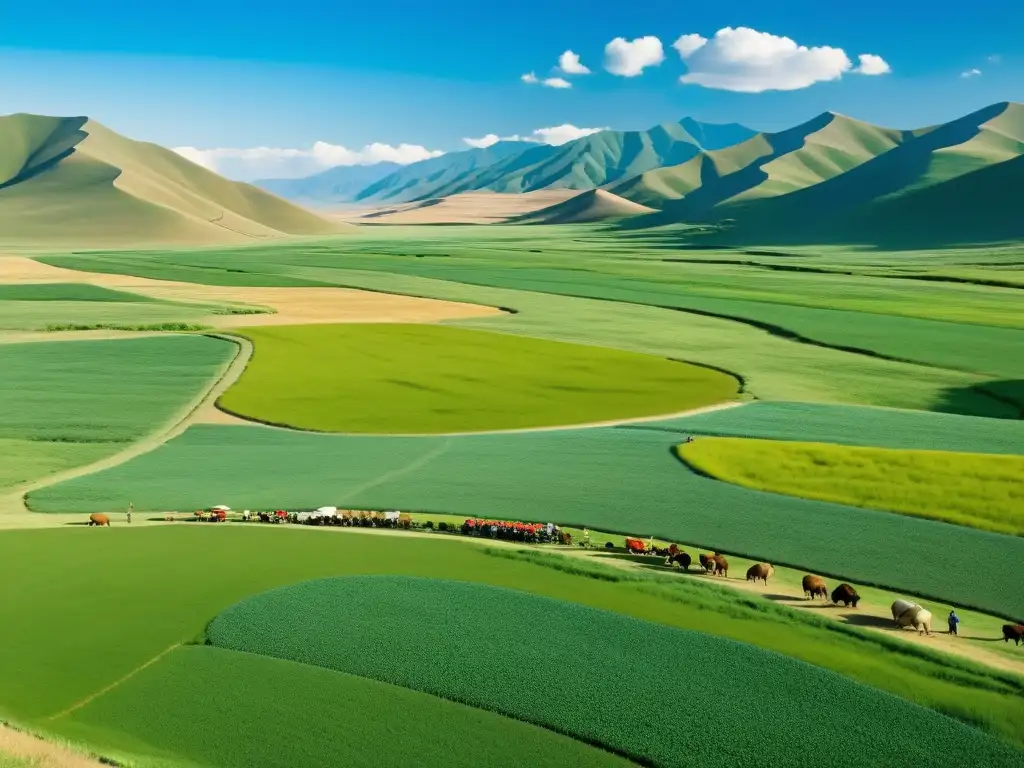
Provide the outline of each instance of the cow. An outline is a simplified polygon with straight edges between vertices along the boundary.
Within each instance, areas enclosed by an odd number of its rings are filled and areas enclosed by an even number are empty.
[[[892,603],[891,611],[895,624],[901,628],[912,627],[922,634],[931,634],[931,625],[932,615],[928,610],[917,604],[906,600],[898,599]]]
[[[1013,640],[1017,646],[1022,642],[1024,642],[1024,624],[1020,624],[1012,625],[1008,624],[1002,626],[1003,638],[1005,643],[1006,642]]]
[[[699,556],[699,561],[701,566],[706,573],[713,571],[715,567],[714,556],[702,553]]]
[[[843,603],[844,606],[851,606],[857,609],[857,604],[860,598],[859,595],[851,585],[844,583],[838,586],[832,593],[831,597],[833,604]]]
[[[727,579],[728,575],[729,565],[725,557],[716,552],[713,558],[714,564],[714,575],[720,575]]]
[[[92,513],[89,518],[88,526],[105,526],[109,527],[111,523],[108,515],[101,513]]]
[[[681,567],[682,569],[687,571],[692,561],[691,556],[687,553],[683,551],[679,551],[668,556],[666,563],[668,565],[675,564]]]
[[[802,585],[805,596],[812,600],[819,596],[824,599],[827,599],[828,594],[826,582],[820,577],[808,574],[803,577],[802,581]]]
[[[751,566],[747,571],[746,575],[747,581],[752,581],[763,580],[767,584],[768,578],[774,574],[774,569],[772,565],[767,563],[760,563]]]

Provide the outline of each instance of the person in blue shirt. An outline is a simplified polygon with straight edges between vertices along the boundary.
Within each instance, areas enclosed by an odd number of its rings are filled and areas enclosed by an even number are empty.
[[[951,610],[947,619],[948,623],[949,633],[951,635],[958,635],[958,625],[960,620],[954,610]]]

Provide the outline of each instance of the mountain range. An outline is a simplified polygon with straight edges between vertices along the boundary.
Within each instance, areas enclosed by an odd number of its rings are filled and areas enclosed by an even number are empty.
[[[0,118],[0,239],[6,244],[42,242],[99,245],[126,245],[167,242],[180,243],[238,242],[289,235],[329,234],[340,231],[342,226],[250,185],[230,181],[162,147],[125,138],[86,117],[52,117],[18,114]]]

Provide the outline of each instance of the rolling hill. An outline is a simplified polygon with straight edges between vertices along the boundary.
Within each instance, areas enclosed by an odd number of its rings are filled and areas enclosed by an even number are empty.
[[[403,168],[400,164],[392,162],[382,162],[372,165],[338,166],[308,177],[277,179],[263,179],[255,181],[254,185],[280,197],[300,203],[323,204],[350,202],[362,190],[386,176]]]
[[[654,209],[633,202],[604,190],[596,189],[583,192],[567,200],[545,208],[513,218],[509,223],[550,224],[561,224],[594,222],[652,213]]]
[[[899,245],[937,243],[997,242],[1024,236],[1024,221],[1015,192],[1024,184],[1024,104],[1005,103],[995,104],[948,123],[903,134],[892,148],[819,182],[779,195],[729,194],[728,178],[696,189],[680,200],[663,203],[663,212],[645,218],[644,224],[730,220],[720,239],[749,242],[840,242]]]
[[[327,234],[342,231],[342,227],[248,184],[232,182],[189,161],[168,149],[126,138],[85,117],[53,117],[19,114],[0,118],[0,243],[5,245],[70,244],[79,247],[157,243],[230,243],[285,236]]]

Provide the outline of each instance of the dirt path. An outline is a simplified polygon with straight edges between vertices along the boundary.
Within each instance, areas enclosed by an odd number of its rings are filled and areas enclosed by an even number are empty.
[[[25,505],[25,495],[37,489],[113,467],[157,448],[185,431],[206,409],[212,409],[217,398],[231,386],[243,372],[252,355],[252,343],[242,337],[220,336],[237,345],[237,352],[233,359],[219,371],[211,387],[199,393],[158,430],[132,443],[123,450],[97,462],[72,468],[7,490],[0,498],[0,527],[4,527],[6,515],[18,515],[21,519],[17,522],[27,522],[31,519],[50,517],[30,512]],[[28,514],[29,518],[21,517]]]
[[[10,756],[30,761],[34,768],[101,768],[107,764],[61,744],[45,740],[0,723],[0,756]]]
[[[117,274],[94,273],[55,267],[25,257],[0,255],[0,284],[65,283],[83,283],[140,294],[169,301],[218,305],[232,304],[271,309],[275,314],[210,315],[203,322],[216,328],[302,324],[395,322],[425,323],[500,315],[505,312],[495,307],[346,288],[295,287],[281,288],[206,285]],[[55,334],[40,333],[35,337],[55,340]]]

